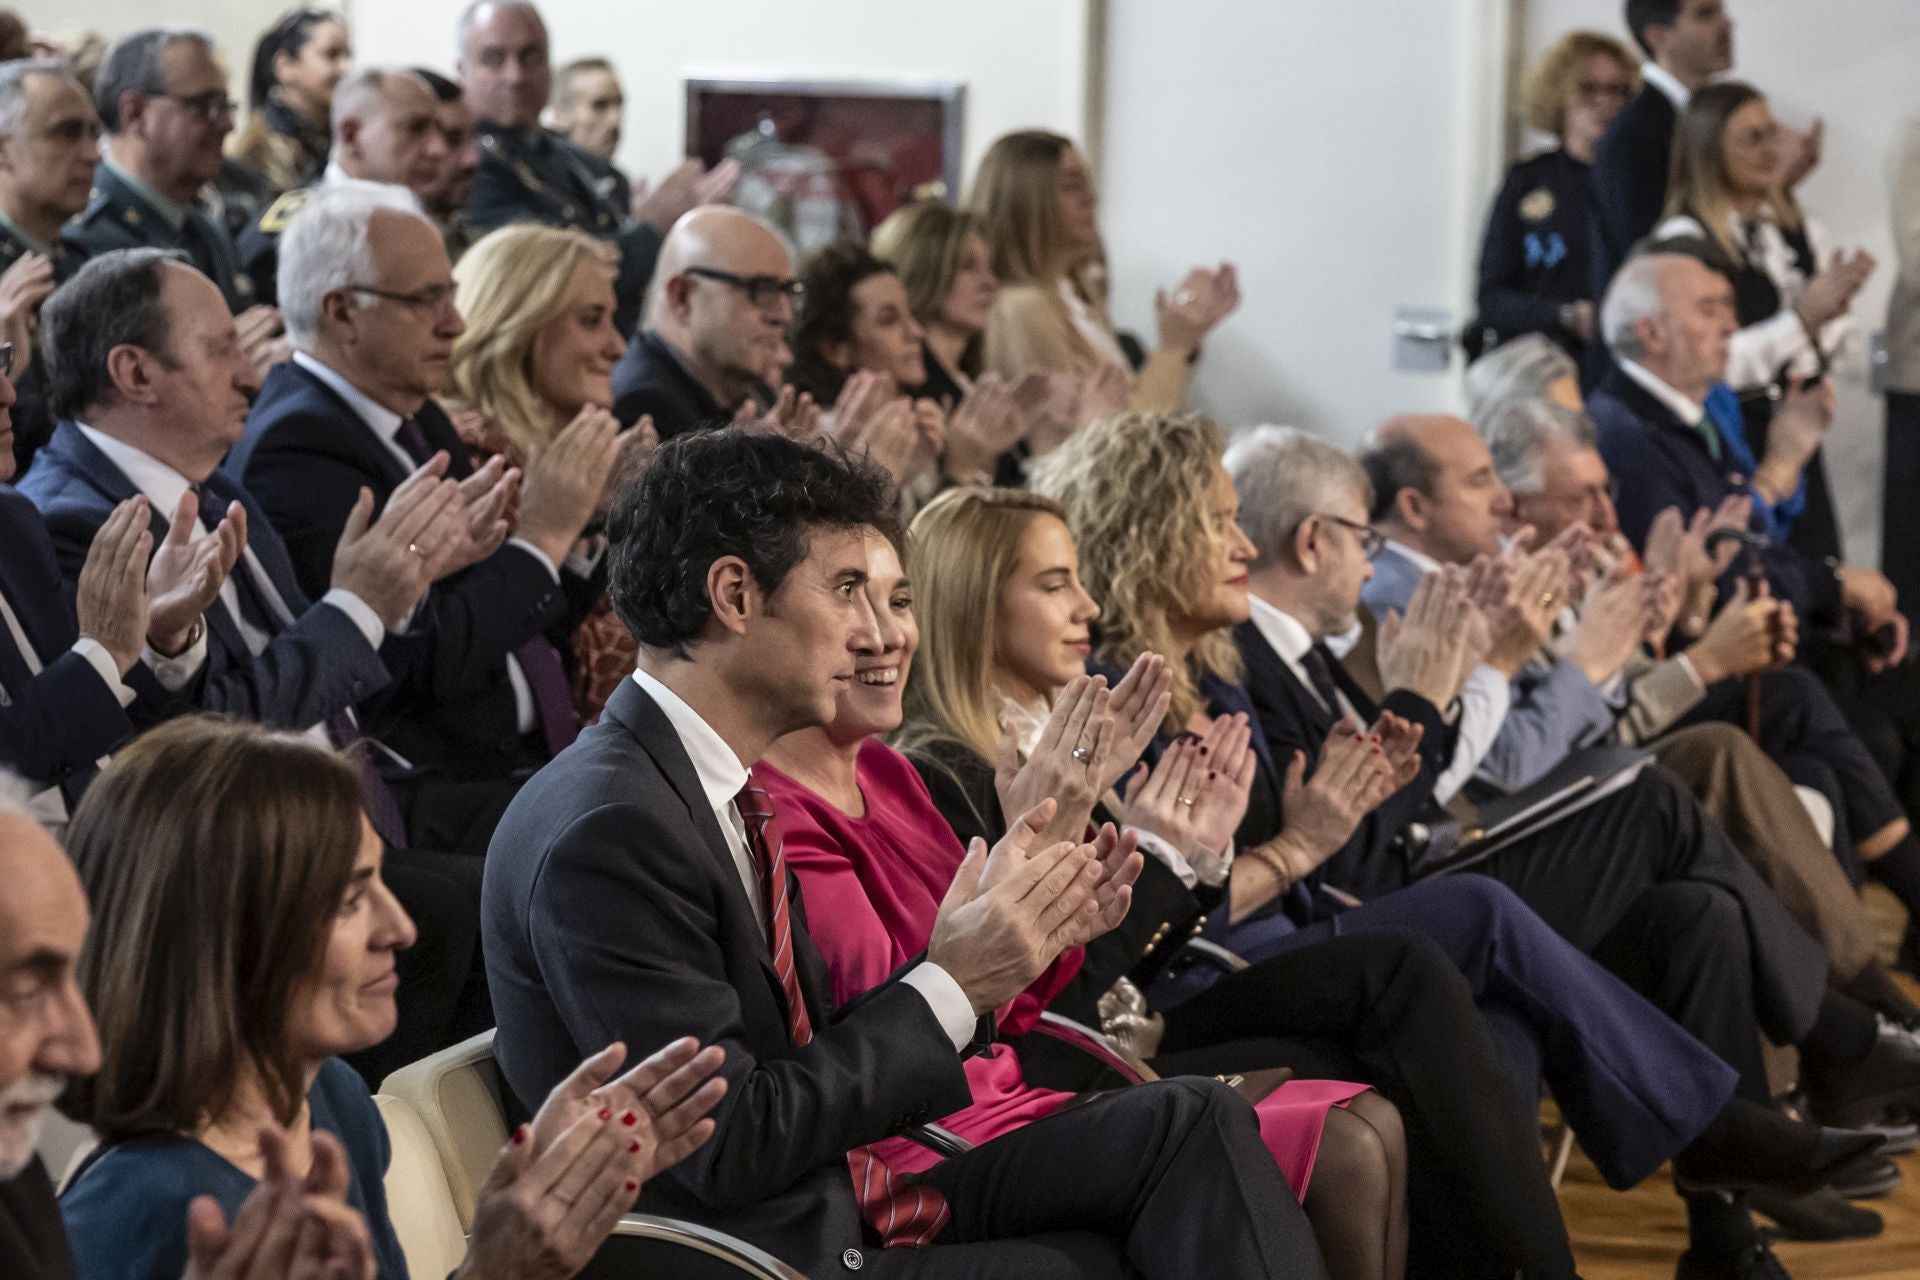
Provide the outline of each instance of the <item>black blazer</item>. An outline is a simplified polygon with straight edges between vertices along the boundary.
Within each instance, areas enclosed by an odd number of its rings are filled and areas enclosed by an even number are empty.
[[[1597,148],[1589,176],[1592,201],[1592,298],[1604,300],[1607,286],[1635,243],[1653,232],[1665,209],[1673,137],[1678,115],[1670,98],[1657,86],[1647,82],[1611,124]]]
[[[377,726],[382,738],[411,761],[459,777],[492,777],[532,764],[545,756],[535,733],[521,738],[505,659],[520,644],[550,627],[563,642],[598,596],[599,581],[565,573],[558,585],[535,556],[508,545],[487,560],[433,586],[416,617],[405,646],[389,655],[396,682],[390,711]],[[272,369],[250,414],[245,435],[229,456],[222,471],[255,497],[285,543],[295,576],[310,595],[319,595],[330,581],[334,548],[361,487],[373,490],[377,514],[410,471],[335,391],[291,360]],[[416,416],[432,447],[450,453],[449,475],[458,478],[472,473],[467,453],[443,411],[429,401]]]
[[[961,1058],[920,993],[895,980],[836,1010],[827,967],[809,937],[802,891],[790,880],[793,951],[816,1037],[805,1048],[792,1045],[785,1000],[758,922],[716,818],[679,737],[657,704],[630,679],[613,692],[602,719],[525,785],[503,816],[488,852],[482,905],[484,954],[498,1025],[495,1053],[518,1099],[535,1104],[588,1054],[621,1039],[633,1062],[683,1034],[725,1047],[729,1091],[715,1113],[717,1132],[698,1152],[645,1186],[639,1209],[699,1221],[745,1238],[811,1274],[838,1273],[843,1250],[868,1246],[845,1159],[847,1151],[960,1109],[971,1101]]]
[[[5,484],[0,484],[0,590],[44,667],[23,689],[9,689],[10,703],[0,707],[0,764],[39,784],[75,786],[101,756],[107,754],[132,735],[134,725],[90,661],[70,651],[79,638],[70,593],[62,579],[54,549],[41,518],[29,500]]]
[[[380,655],[346,614],[335,608],[313,608],[296,580],[284,549],[259,504],[243,490],[216,476],[208,481],[225,499],[241,501],[249,513],[248,546],[294,618],[256,658],[223,601],[217,600],[206,611],[208,659],[192,684],[171,698],[142,698],[141,709],[214,711],[287,729],[305,729],[365,700],[387,685],[391,677]],[[62,421],[22,488],[43,510],[66,580],[76,583],[91,542],[116,505],[139,493],[133,482],[70,421]],[[171,515],[150,506],[150,525],[156,544],[165,536]],[[142,695],[155,694],[158,686],[141,677]]]
[[[687,369],[656,331],[648,329],[636,334],[613,373],[613,412],[623,426],[632,426],[644,415],[651,415],[656,432],[662,441],[693,430],[730,423],[737,405],[722,406]],[[768,404],[772,397],[763,391],[756,397]]]
[[[1438,709],[1425,699],[1405,690],[1390,690],[1383,704],[1376,705],[1332,655],[1323,648],[1337,685],[1366,723],[1372,723],[1384,708],[1423,727],[1418,776],[1366,817],[1345,846],[1314,873],[1314,877],[1367,898],[1405,886],[1413,878],[1404,853],[1403,833],[1411,822],[1435,820],[1445,816],[1433,798],[1434,786],[1452,756],[1453,738]],[[1275,768],[1283,772],[1296,749],[1305,753],[1308,777],[1319,764],[1319,751],[1337,719],[1292,672],[1251,620],[1236,626],[1234,636],[1246,666],[1244,686],[1252,700]]]
[[[0,1274],[11,1280],[74,1280],[76,1268],[48,1174],[37,1156],[21,1174],[0,1184]]]

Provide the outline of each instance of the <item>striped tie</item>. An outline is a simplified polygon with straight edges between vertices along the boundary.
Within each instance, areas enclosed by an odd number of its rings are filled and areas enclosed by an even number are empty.
[[[791,1040],[798,1047],[812,1040],[811,1021],[798,980],[792,942],[788,881],[779,825],[765,790],[756,786],[750,772],[747,784],[734,799],[745,827],[747,844],[760,879],[773,962],[788,1006]],[[848,1160],[860,1209],[888,1247],[928,1245],[946,1224],[951,1214],[944,1197],[936,1190],[901,1179],[867,1146],[848,1152]]]

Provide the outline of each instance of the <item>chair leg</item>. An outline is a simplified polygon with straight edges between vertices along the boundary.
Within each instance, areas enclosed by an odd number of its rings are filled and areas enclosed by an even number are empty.
[[[1562,1181],[1574,1146],[1574,1135],[1570,1126],[1562,1122],[1558,1128],[1558,1132],[1554,1140],[1554,1148],[1549,1164],[1550,1185],[1557,1191]]]

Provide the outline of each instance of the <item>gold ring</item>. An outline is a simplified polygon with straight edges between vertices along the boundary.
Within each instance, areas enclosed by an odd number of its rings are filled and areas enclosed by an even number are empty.
[[[1181,796],[1177,798],[1179,803],[1189,808],[1193,807],[1196,802],[1195,798],[1190,796]]]
[[[1539,601],[1540,607],[1545,608],[1551,607],[1555,603],[1556,597],[1556,593],[1552,591],[1546,591],[1541,594]]]
[[[423,559],[427,558],[425,553],[416,543],[410,542],[407,547],[408,551]]]

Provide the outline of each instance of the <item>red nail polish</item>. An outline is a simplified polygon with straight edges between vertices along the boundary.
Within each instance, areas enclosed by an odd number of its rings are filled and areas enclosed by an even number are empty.
[[[1217,770],[1210,770],[1208,774],[1209,781],[1217,779],[1218,775]]]
[[[635,1140],[629,1143],[628,1151],[630,1154],[637,1153],[640,1149],[639,1141]]]
[[[610,1108],[601,1108],[597,1114],[597,1118],[603,1122],[610,1120],[612,1115]]]
[[[629,1109],[622,1117],[622,1124],[627,1127],[633,1127],[637,1122],[637,1115]]]
[[[625,1188],[628,1193],[637,1193],[639,1188],[637,1182],[633,1180],[628,1180],[625,1184]]]
[[[1201,755],[1205,756],[1209,754],[1209,748],[1203,745],[1199,749]]]
[[[525,1144],[526,1138],[526,1130],[525,1126],[520,1126],[515,1129],[511,1136],[512,1143],[517,1146]]]

